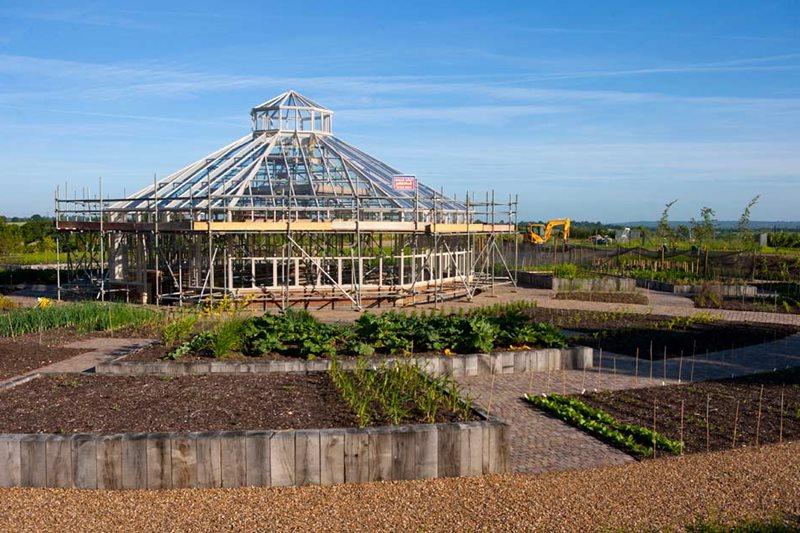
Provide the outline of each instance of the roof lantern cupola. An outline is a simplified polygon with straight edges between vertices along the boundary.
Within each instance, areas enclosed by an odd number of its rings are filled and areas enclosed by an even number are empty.
[[[274,132],[294,132],[324,134],[332,134],[332,111],[323,107],[315,102],[293,90],[289,90],[255,107],[251,111],[253,133]]]

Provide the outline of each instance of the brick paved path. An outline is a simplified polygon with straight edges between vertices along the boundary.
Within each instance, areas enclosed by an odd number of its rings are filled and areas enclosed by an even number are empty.
[[[505,375],[492,376],[470,377],[459,379],[463,387],[481,405],[511,423],[511,465],[514,472],[540,472],[621,464],[635,459],[590,436],[527,405],[522,398],[527,393],[537,394],[551,392],[571,394],[594,390],[617,390],[677,383],[679,378],[684,382],[728,377],[800,366],[800,334],[771,343],[704,355],[695,358],[674,359],[654,362],[651,381],[649,360],[639,360],[638,369],[634,358],[603,353],[601,363],[599,351],[595,353],[594,368],[586,371],[575,370]]]

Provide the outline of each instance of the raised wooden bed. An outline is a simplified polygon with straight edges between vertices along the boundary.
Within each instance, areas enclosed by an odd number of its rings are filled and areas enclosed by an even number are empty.
[[[658,281],[641,279],[636,279],[636,286],[642,288],[663,292],[667,292],[687,296],[699,294],[702,290],[704,286],[701,284],[676,284]],[[712,284],[710,286],[715,293],[723,297],[756,297],[758,293],[757,286],[737,284]]]
[[[431,375],[471,376],[491,374],[509,374],[536,371],[591,368],[593,364],[593,348],[579,346],[578,347],[498,352],[490,354],[477,354],[407,358],[391,358],[375,359],[375,365],[397,361],[413,361]],[[303,373],[329,370],[330,360],[282,360],[245,362],[217,360],[205,361],[161,361],[157,362],[125,361],[124,356],[119,359],[97,365],[95,372],[99,374],[128,375],[188,375],[222,373],[227,374],[250,373],[289,372]],[[355,361],[346,359],[340,361],[344,369],[355,368]]]
[[[553,290],[559,292],[634,292],[637,285],[635,281],[631,278],[613,277],[613,276],[593,278],[558,278],[549,273],[517,271],[517,282],[522,286]]]
[[[259,486],[274,487],[464,476],[506,472],[508,468],[509,432],[507,424],[484,414],[484,420],[474,422],[350,429],[299,430],[191,433],[147,433],[108,435],[0,434],[0,487],[52,487],[98,489],[149,489]]]

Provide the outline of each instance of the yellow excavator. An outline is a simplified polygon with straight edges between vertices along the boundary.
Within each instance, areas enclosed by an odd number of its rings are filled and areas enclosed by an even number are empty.
[[[553,219],[544,224],[539,224],[533,223],[529,224],[525,236],[526,240],[538,245],[543,244],[550,240],[552,233],[555,228],[561,227],[564,241],[568,240],[570,232],[571,223],[571,219]]]

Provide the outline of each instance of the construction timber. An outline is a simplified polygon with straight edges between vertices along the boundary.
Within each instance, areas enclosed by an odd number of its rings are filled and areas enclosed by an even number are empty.
[[[461,199],[444,195],[332,136],[332,112],[291,90],[252,109],[253,133],[125,198],[104,198],[101,181],[97,196],[63,197],[56,190],[55,221],[59,235],[70,235],[72,245],[59,250],[58,297],[117,299],[147,303],[187,305],[227,298],[265,307],[325,308],[343,304],[359,310],[382,305],[404,306],[455,298],[472,298],[478,291],[492,290],[497,283],[513,283],[516,258],[501,254],[500,240],[517,241],[517,198],[497,201],[492,193],[465,193]]]

